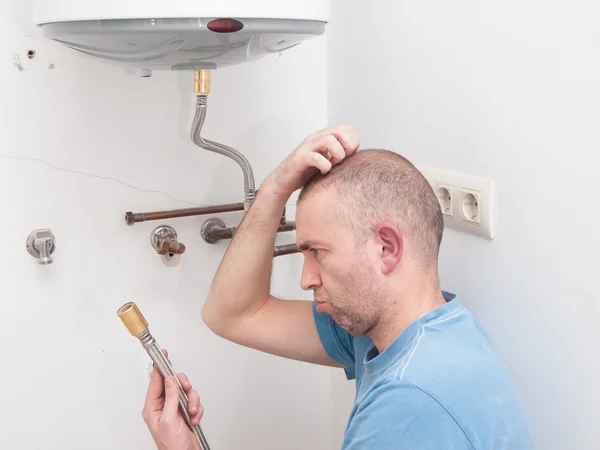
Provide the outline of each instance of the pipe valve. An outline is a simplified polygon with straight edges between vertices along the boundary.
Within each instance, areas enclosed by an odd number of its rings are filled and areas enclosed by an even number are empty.
[[[50,229],[40,229],[32,231],[26,241],[26,247],[29,254],[38,259],[38,263],[42,265],[47,265],[53,263],[52,253],[55,251],[55,238]]]
[[[150,239],[151,244],[158,254],[172,256],[176,254],[183,254],[186,249],[185,245],[177,240],[177,233],[173,228],[167,225],[162,225],[157,227],[152,231]]]

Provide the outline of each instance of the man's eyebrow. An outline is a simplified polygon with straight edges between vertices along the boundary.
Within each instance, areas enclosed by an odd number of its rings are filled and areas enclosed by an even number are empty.
[[[319,243],[315,241],[306,241],[299,245],[298,244],[298,249],[299,247],[300,251],[305,251],[313,247],[315,247],[319,245]]]
[[[301,251],[305,251],[309,249],[310,247],[310,243],[306,241],[299,245],[298,246],[299,250]]]

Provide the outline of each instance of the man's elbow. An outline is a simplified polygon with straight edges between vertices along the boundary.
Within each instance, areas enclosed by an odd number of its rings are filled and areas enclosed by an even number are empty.
[[[205,303],[201,311],[201,315],[202,319],[205,324],[211,331],[217,335],[222,337],[221,332],[223,327],[219,324],[223,321],[219,319],[218,315],[215,310],[209,306],[211,305]]]

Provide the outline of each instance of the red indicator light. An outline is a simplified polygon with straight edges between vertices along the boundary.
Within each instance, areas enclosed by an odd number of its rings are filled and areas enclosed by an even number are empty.
[[[233,19],[217,19],[212,21],[207,25],[208,29],[214,32],[221,33],[230,33],[239,31],[244,27],[243,23],[237,20]]]

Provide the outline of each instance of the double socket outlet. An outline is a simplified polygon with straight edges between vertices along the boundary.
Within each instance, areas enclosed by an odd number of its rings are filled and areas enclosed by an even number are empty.
[[[448,228],[494,240],[495,234],[494,214],[495,210],[495,194],[493,181],[463,174],[436,169],[422,168],[421,172],[429,182],[437,197],[441,207],[445,224]]]

